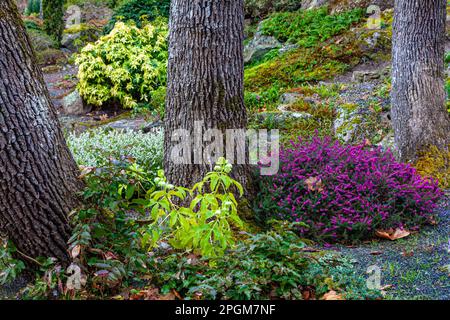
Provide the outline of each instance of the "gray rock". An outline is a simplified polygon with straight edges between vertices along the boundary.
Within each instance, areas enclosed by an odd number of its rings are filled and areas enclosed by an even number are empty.
[[[262,57],[271,50],[282,47],[282,45],[275,37],[262,35],[261,27],[262,23],[261,21],[255,34],[253,39],[245,46],[244,51],[244,62],[249,63],[258,59]]]
[[[311,114],[304,112],[290,112],[289,111],[288,116],[295,119],[309,119],[313,117]]]
[[[302,112],[292,111],[290,109],[291,105],[290,104],[287,104],[283,105],[279,105],[277,108],[278,110],[284,114],[289,118],[302,119],[308,119],[313,117],[312,115],[306,112]]]
[[[297,49],[299,46],[296,44],[286,44],[281,48],[280,48],[278,53],[280,54],[278,55],[281,55],[287,52]]]
[[[62,113],[66,115],[82,115],[87,113],[91,111],[91,108],[84,103],[83,100],[77,90],[74,90],[74,91],[65,97],[62,101]]]
[[[281,105],[280,105],[276,108],[281,112],[289,112],[289,109],[291,105],[289,104],[283,104]]]
[[[111,122],[103,126],[104,127],[108,127],[113,129],[122,130],[128,130],[139,131],[143,129],[148,123],[146,120],[142,119],[121,119],[123,120],[119,120],[112,122]]]
[[[142,130],[145,133],[153,133],[158,131],[162,129],[164,125],[162,121],[156,121],[144,127]]]
[[[387,134],[378,145],[379,146],[380,146],[385,150],[389,149],[394,152],[395,152],[395,141],[393,132],[388,134]]]
[[[299,100],[299,99],[303,97],[303,95],[298,93],[285,93],[280,96],[280,103],[287,105],[292,104]]]
[[[265,112],[259,113],[255,116],[257,121],[261,123],[263,123],[269,121],[273,123],[276,127],[283,127],[286,123],[287,122],[291,120],[308,119],[314,117],[310,114],[305,112],[296,112],[286,111],[284,112]]]
[[[327,0],[302,0],[301,4],[301,8],[304,9],[308,10],[320,7],[325,5],[329,3],[331,1]]]
[[[340,107],[336,109],[337,114],[336,118],[334,122],[334,129],[336,137],[344,143],[348,143],[352,141],[354,137],[354,134],[358,126],[361,121],[361,116],[357,112],[357,110],[350,110]]]
[[[372,35],[364,39],[365,43],[367,44],[369,49],[373,49],[376,48],[378,40],[380,39],[381,35],[379,32],[374,32]]]
[[[77,51],[78,46],[75,45],[76,41],[81,38],[81,33],[76,33],[72,34],[66,33],[65,35],[64,33],[61,42],[61,46],[65,49],[70,50],[68,51],[73,52]]]
[[[361,71],[355,71],[353,72],[352,81],[355,82],[364,83],[362,82],[367,82],[380,79],[381,78],[381,74],[379,71],[375,71],[363,70]]]

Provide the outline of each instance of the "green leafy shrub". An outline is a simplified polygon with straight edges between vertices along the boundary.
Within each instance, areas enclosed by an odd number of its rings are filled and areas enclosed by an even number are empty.
[[[375,299],[380,297],[380,292],[367,289],[365,279],[356,276],[352,263],[347,259],[337,255],[324,252],[312,253],[305,253],[305,244],[291,229],[296,226],[284,224],[275,225],[274,230],[259,234],[253,235],[239,243],[235,249],[228,250],[227,254],[211,261],[207,261],[191,255],[186,257],[178,254],[159,257],[149,266],[156,282],[162,289],[162,293],[169,292],[174,289],[183,296],[190,299],[258,300],[267,299],[318,299],[331,290],[336,291],[344,299]]]
[[[228,177],[230,166],[224,161],[219,161],[216,170],[208,175],[196,187],[197,194],[191,202],[198,204],[187,208],[180,207],[173,203],[175,197],[180,198],[185,191],[181,188],[172,187],[161,178],[157,178],[158,190],[153,181],[155,173],[146,171],[130,158],[111,159],[101,167],[84,167],[81,176],[87,185],[82,195],[84,200],[83,207],[71,213],[70,218],[74,233],[69,240],[69,249],[73,261],[71,266],[81,268],[85,289],[76,291],[68,281],[68,271],[51,259],[43,260],[41,264],[41,275],[33,285],[28,287],[25,294],[29,299],[48,298],[50,294],[55,298],[88,297],[93,294],[115,294],[119,288],[132,284],[141,286],[149,272],[149,266],[152,262],[154,253],[159,252],[165,239],[174,239],[170,243],[184,250],[188,248],[198,249],[209,256],[229,248],[234,242],[231,236],[230,222],[240,224],[233,195],[227,192],[231,184],[241,189],[237,183]],[[150,238],[156,233],[162,236],[150,244]],[[167,224],[158,219],[169,214]],[[48,279],[49,273],[54,278]],[[153,221],[151,216],[159,220]],[[193,190],[186,192],[193,194]]]
[[[145,207],[151,210],[151,217],[154,222],[148,226],[148,231],[143,234],[143,245],[153,247],[161,240],[168,241],[174,248],[193,250],[203,256],[210,257],[222,255],[227,248],[234,245],[233,233],[230,224],[242,229],[243,224],[237,213],[237,202],[230,187],[238,188],[240,196],[243,196],[243,188],[239,183],[229,177],[232,167],[224,158],[219,158],[213,172],[208,173],[203,180],[198,183],[190,190],[180,187],[176,187],[167,183],[162,170],[155,181],[160,189],[150,194],[147,202],[143,202]],[[189,207],[179,206],[178,204],[186,200],[188,196],[192,199]],[[166,232],[163,230],[171,230]]]
[[[262,30],[263,34],[273,36],[282,42],[286,42],[295,43],[304,47],[312,47],[321,42],[325,41],[347,29],[353,24],[361,21],[364,16],[364,9],[355,9],[351,11],[330,15],[326,7],[321,8],[309,10],[301,10],[294,12],[282,12],[273,14],[269,19],[265,20],[262,25]]]
[[[151,24],[147,24],[141,29],[131,25],[127,25],[121,22],[117,23],[115,27],[110,34],[102,37],[94,44],[88,44],[74,60],[79,67],[78,77],[80,81],[78,87],[81,96],[90,104],[97,106],[101,106],[107,102],[118,101],[124,108],[135,108],[143,104],[151,104],[153,92],[166,84],[166,74],[168,54],[167,41],[168,27],[166,21],[158,20]]]
[[[0,238],[0,286],[8,283],[14,280],[17,276],[21,272],[25,269],[25,264],[20,260],[15,259],[12,255],[16,250],[13,244]]]
[[[125,2],[116,9],[114,14],[112,18],[109,22],[105,27],[105,33],[109,33],[113,29],[116,22],[120,21],[127,22],[131,20],[139,27],[142,27],[143,22],[152,21],[159,17],[163,17],[168,18],[170,9],[170,0],[133,0]]]
[[[107,165],[111,158],[119,159],[124,158],[132,158],[147,171],[155,173],[162,168],[163,150],[163,132],[159,131],[154,134],[147,134],[131,131],[97,129],[78,134],[70,133],[67,138],[68,145],[73,154],[78,165],[88,167],[101,167]]]

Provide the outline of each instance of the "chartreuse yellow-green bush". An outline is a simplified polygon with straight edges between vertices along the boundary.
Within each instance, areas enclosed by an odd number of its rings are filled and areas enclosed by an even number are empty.
[[[97,106],[101,106],[108,102],[118,102],[125,108],[138,108],[139,106],[152,104],[153,93],[166,84],[166,76],[168,53],[167,37],[168,33],[168,25],[166,20],[160,19],[144,26],[140,29],[133,25],[118,22],[109,34],[100,38],[96,43],[87,45],[76,57],[75,61],[79,68],[78,76],[79,80],[78,90],[87,103]]]
[[[448,150],[442,150],[434,146],[429,148],[427,152],[425,152],[419,157],[418,161],[414,165],[418,171],[422,176],[431,177],[438,180],[440,188],[449,189],[450,187],[450,145]]]

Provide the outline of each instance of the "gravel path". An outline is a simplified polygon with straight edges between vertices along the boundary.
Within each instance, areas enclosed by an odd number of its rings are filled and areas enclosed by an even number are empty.
[[[66,64],[61,70],[57,70],[53,72],[45,73],[43,74],[45,83],[46,83],[51,97],[54,104],[57,110],[61,108],[62,104],[62,101],[65,96],[73,91],[75,87],[77,82],[74,78],[77,73],[77,69],[74,65]]]
[[[417,299],[450,300],[450,194],[437,212],[438,225],[424,228],[421,232],[396,241],[380,240],[354,247],[337,246],[333,249],[353,259],[358,273],[368,279],[367,269],[371,266],[379,266],[381,273],[381,286],[390,286],[386,291],[385,299]]]

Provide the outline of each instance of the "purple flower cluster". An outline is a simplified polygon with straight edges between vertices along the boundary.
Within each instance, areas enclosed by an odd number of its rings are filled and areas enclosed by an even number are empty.
[[[258,196],[256,210],[267,217],[305,223],[309,227],[299,227],[299,233],[303,236],[327,242],[358,240],[372,237],[376,229],[405,228],[412,230],[431,221],[431,217],[442,194],[437,182],[422,178],[411,165],[396,162],[391,152],[384,152],[379,148],[370,148],[364,145],[354,146],[344,146],[330,138],[314,138],[310,141],[291,142],[291,147],[283,149],[280,153],[280,173],[263,181],[261,185],[261,192]]]

